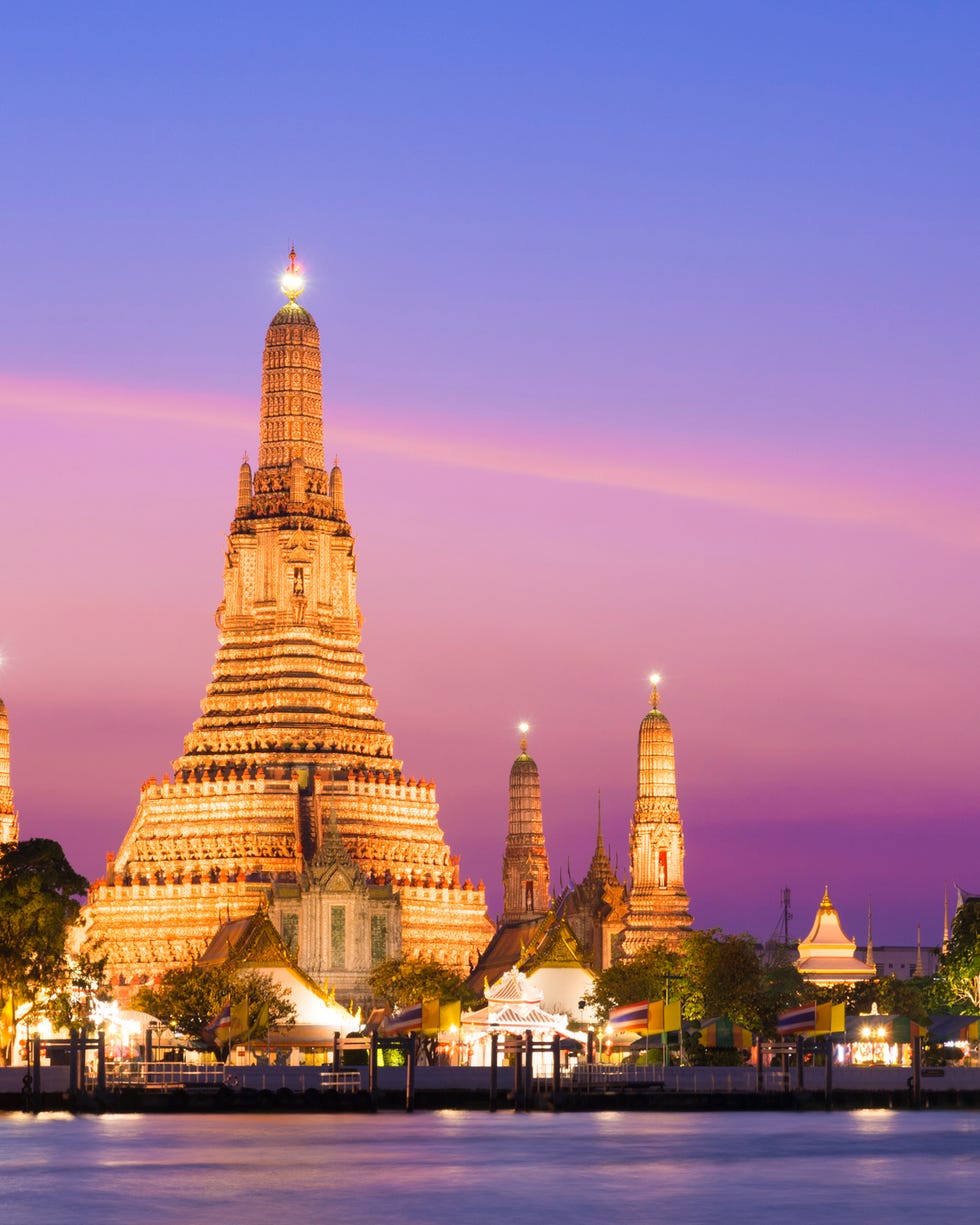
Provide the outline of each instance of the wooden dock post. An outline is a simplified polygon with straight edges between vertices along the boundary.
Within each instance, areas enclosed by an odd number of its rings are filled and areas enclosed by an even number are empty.
[[[104,1030],[100,1030],[98,1036],[97,1059],[97,1089],[99,1093],[104,1093],[106,1089],[107,1078],[106,1077],[106,1038]],[[83,1079],[84,1077],[84,1064],[83,1066]]]
[[[406,1098],[405,1107],[407,1113],[414,1112],[415,1077],[417,1053],[417,1036],[413,1033],[408,1036],[406,1043]]]
[[[499,1033],[495,1031],[491,1033],[490,1045],[491,1059],[490,1074],[489,1107],[490,1112],[495,1112],[497,1108],[498,1066],[498,1053]]]
[[[833,1035],[828,1033],[825,1039],[825,1105],[827,1110],[832,1109],[833,1067],[833,1052],[834,1048]]]

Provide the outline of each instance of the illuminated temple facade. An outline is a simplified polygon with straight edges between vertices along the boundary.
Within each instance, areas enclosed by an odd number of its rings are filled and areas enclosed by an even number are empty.
[[[354,538],[346,517],[341,469],[324,465],[320,341],[314,318],[296,301],[302,284],[292,258],[282,286],[288,299],[269,325],[264,347],[258,463],[254,474],[246,458],[239,472],[237,502],[224,561],[224,595],[217,611],[219,642],[211,684],[171,775],[144,783],[135,819],[102,879],[93,886],[85,913],[87,942],[100,942],[117,988],[154,978],[168,968],[187,964],[203,951],[220,923],[267,907],[288,926],[284,937],[320,977],[335,976],[354,995],[375,960],[400,953],[432,957],[467,972],[490,937],[483,887],[464,881],[438,822],[433,781],[405,774],[365,676],[357,601]]]
[[[638,744],[637,792],[630,834],[630,883],[627,921],[623,941],[623,954],[629,958],[657,942],[676,946],[680,936],[692,926],[689,898],[684,886],[684,837],[677,799],[673,734],[668,720],[660,708],[656,676],[650,698],[651,708],[641,722]]]
[[[10,844],[18,842],[19,832],[18,816],[15,807],[10,775],[9,721],[5,704],[0,699],[0,844]]]
[[[543,829],[540,781],[537,765],[528,752],[527,725],[522,723],[520,751],[511,768],[509,782],[508,828],[503,865],[503,921],[511,922],[542,917],[550,907],[550,870]]]

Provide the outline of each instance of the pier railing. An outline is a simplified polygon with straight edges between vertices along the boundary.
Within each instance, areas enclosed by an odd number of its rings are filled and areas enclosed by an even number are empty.
[[[256,1065],[242,1066],[226,1064],[189,1064],[178,1062],[147,1062],[127,1061],[119,1064],[107,1063],[105,1071],[105,1087],[109,1089],[137,1088],[148,1091],[171,1092],[178,1090],[193,1092],[216,1092],[221,1089],[267,1091],[287,1090],[296,1094],[311,1090],[348,1094],[360,1092],[363,1086],[361,1069],[355,1068],[335,1069],[321,1066],[275,1067]],[[86,1088],[93,1092],[99,1085],[96,1075],[87,1075]]]

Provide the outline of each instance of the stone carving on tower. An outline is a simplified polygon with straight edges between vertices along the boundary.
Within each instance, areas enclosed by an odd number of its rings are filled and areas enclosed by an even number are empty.
[[[543,830],[539,772],[536,764],[527,751],[527,724],[521,724],[520,752],[510,770],[508,824],[503,863],[503,919],[504,923],[544,916],[550,904],[550,871]]]
[[[225,556],[223,597],[216,613],[219,641],[211,682],[171,775],[145,782],[135,818],[116,856],[107,856],[107,876],[93,887],[85,914],[89,941],[100,941],[118,985],[144,980],[200,955],[220,920],[253,913],[273,882],[299,881],[319,850],[329,818],[367,885],[390,885],[400,900],[400,952],[437,959],[465,972],[491,936],[482,885],[460,884],[458,866],[438,823],[434,783],[404,774],[364,673],[353,537],[345,512],[341,470],[324,468],[320,341],[315,319],[296,301],[304,289],[293,251],[281,285],[288,300],[269,325],[264,345],[258,462],[254,474],[246,457],[238,473],[237,502]],[[331,964],[354,957],[354,950],[332,935]]]
[[[659,707],[658,676],[653,676],[649,711],[641,723],[639,735],[637,793],[630,833],[630,882],[628,916],[622,951],[628,958],[656,943],[676,944],[679,938],[692,924],[688,897],[684,885],[684,839],[676,792],[674,745],[670,724]]]
[[[5,704],[0,699],[0,844],[12,844],[17,842],[19,837],[19,822],[15,807],[10,775],[9,721]]]

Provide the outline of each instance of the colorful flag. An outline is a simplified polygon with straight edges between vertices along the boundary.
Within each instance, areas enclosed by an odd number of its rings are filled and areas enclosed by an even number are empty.
[[[405,1008],[386,1019],[383,1026],[384,1034],[389,1037],[422,1030],[423,1014],[423,1003],[419,1003]]]
[[[422,1001],[421,1032],[427,1036],[435,1036],[454,1027],[459,1027],[461,1015],[461,1001],[442,1002],[437,998]]]
[[[840,1034],[845,1032],[845,1005],[827,1003],[817,1005],[813,1032],[817,1035]]]
[[[0,1052],[6,1056],[7,1049],[14,1035],[15,1030],[14,1011],[14,999],[11,993],[0,1011]]]
[[[681,1007],[679,1001],[666,1004],[662,1001],[643,1001],[638,1003],[618,1006],[610,1011],[609,1023],[613,1028],[644,1034],[657,1034],[681,1029]]]
[[[209,1039],[217,1044],[227,1043],[229,1038],[231,1023],[231,1005],[230,996],[226,996],[219,1013],[204,1027],[204,1035]]]
[[[261,1038],[264,1037],[270,1025],[269,1004],[264,1002],[260,1007],[255,1022],[250,1031],[250,1037],[253,1033]]]
[[[776,1028],[780,1036],[811,1032],[816,1028],[817,1008],[816,1002],[778,1014]]]
[[[619,1005],[610,1010],[608,1022],[613,1029],[643,1033],[649,1032],[649,1017],[650,1005],[649,1001],[645,1000],[637,1003]]]
[[[250,1033],[248,1018],[248,1002],[246,998],[231,1005],[230,1012],[229,1043],[245,1042],[248,1038]]]

